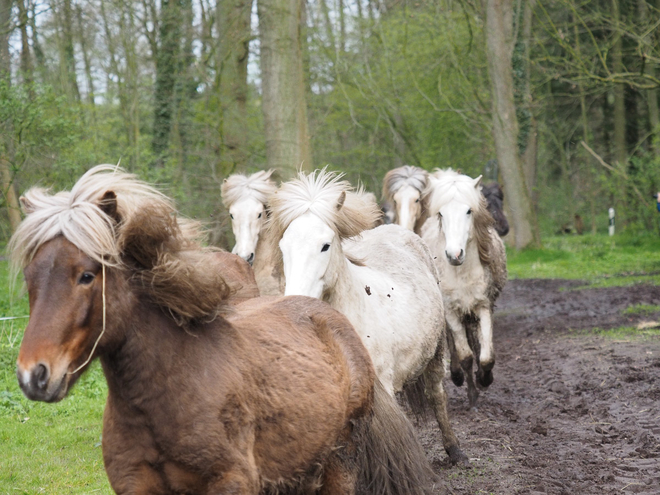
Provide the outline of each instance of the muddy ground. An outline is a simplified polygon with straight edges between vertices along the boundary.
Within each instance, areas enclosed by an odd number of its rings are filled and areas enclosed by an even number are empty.
[[[639,285],[631,287],[576,290],[581,282],[554,280],[511,280],[498,302],[495,320],[495,346],[497,358],[494,384],[480,395],[478,411],[467,411],[466,387],[457,388],[448,379],[449,413],[463,449],[471,460],[469,469],[448,466],[435,421],[431,419],[418,421],[420,437],[444,486],[437,493],[472,494],[596,494],[627,493],[660,494],[660,338],[604,337],[586,329],[633,326],[644,320],[660,320],[660,313],[645,315],[623,315],[623,310],[634,304],[660,304],[660,287]]]

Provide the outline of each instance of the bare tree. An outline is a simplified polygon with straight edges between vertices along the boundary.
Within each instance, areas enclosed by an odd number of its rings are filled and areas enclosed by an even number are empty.
[[[525,180],[521,158],[518,152],[518,125],[514,100],[512,70],[513,31],[512,12],[512,0],[486,0],[486,46],[493,104],[493,134],[504,185],[505,194],[508,200],[514,226],[514,246],[519,249],[530,245],[541,244],[536,221],[536,217]]]
[[[312,165],[305,96],[300,26],[302,0],[258,0],[263,97],[262,108],[264,116],[267,163],[268,167],[279,168],[285,178],[292,176],[299,167],[311,170]]]

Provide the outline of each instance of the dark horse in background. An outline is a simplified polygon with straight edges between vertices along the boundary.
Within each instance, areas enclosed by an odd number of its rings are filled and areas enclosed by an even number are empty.
[[[507,235],[509,231],[509,225],[506,217],[504,213],[503,201],[504,197],[503,191],[500,185],[496,182],[492,182],[487,185],[481,187],[481,191],[487,202],[487,209],[491,214],[495,222],[494,227],[499,236],[503,237]]]
[[[103,422],[103,459],[112,488],[119,494],[383,494],[430,494],[432,473],[408,420],[375,378],[372,362],[348,319],[321,301],[305,297],[250,298],[250,290],[235,297],[242,287],[222,277],[239,258],[220,256],[198,244],[196,225],[176,218],[172,202],[150,187],[114,167],[98,166],[86,173],[70,191],[54,195],[32,188],[21,201],[27,215],[9,244],[16,264],[23,268],[29,294],[30,316],[18,358],[17,373],[21,388],[29,399],[51,402],[62,400],[93,358],[100,358],[109,391]]]

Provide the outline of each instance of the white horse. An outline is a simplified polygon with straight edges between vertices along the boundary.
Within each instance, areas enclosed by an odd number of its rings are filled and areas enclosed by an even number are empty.
[[[325,300],[348,317],[370,353],[377,375],[391,395],[423,375],[426,395],[441,428],[444,446],[452,462],[468,463],[449,422],[446,407],[446,393],[443,387],[444,368],[442,361],[445,338],[444,311],[437,270],[426,245],[416,234],[394,225],[384,225],[368,231],[381,214],[377,204],[359,191],[355,193],[349,183],[324,170],[307,175],[300,173],[299,178],[283,184],[270,200],[271,215],[269,229],[274,247],[278,241],[285,280],[285,295],[305,295]]]
[[[249,176],[241,174],[234,174],[224,180],[221,189],[223,203],[229,211],[236,243],[232,251],[253,265],[255,276],[261,295],[280,295],[282,291],[278,273],[273,271],[273,264],[264,253],[269,252],[264,246],[264,237],[266,220],[268,215],[268,198],[276,191],[277,187],[271,178],[273,170],[257,172]]]
[[[479,392],[476,388],[472,374],[473,356],[477,358],[477,381],[484,389],[494,381],[492,371],[495,361],[492,339],[492,313],[495,302],[507,280],[506,255],[503,243],[493,227],[493,219],[487,209],[486,201],[479,189],[481,177],[474,179],[449,169],[436,171],[430,175],[426,195],[430,217],[422,227],[422,237],[427,243],[434,255],[441,276],[446,320],[450,330],[449,339],[451,354],[451,378],[457,386],[463,385],[464,373],[467,378],[469,405],[475,409]]]
[[[385,203],[391,205],[393,217],[392,222],[419,234],[421,227],[428,217],[428,213],[424,193],[428,183],[428,172],[420,168],[406,165],[389,171],[384,178],[382,196]]]

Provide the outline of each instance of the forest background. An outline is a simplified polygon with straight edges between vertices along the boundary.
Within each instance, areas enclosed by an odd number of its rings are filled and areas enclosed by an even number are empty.
[[[617,211],[617,228],[633,232],[660,232],[660,218],[652,195],[660,189],[660,125],[658,97],[660,86],[660,0],[0,0],[0,178],[2,182],[0,241],[7,239],[21,218],[16,197],[33,184],[67,189],[95,163],[119,163],[175,198],[182,214],[210,223],[213,243],[230,248],[229,224],[221,203],[220,184],[228,174],[277,167],[282,180],[291,177],[297,168],[312,169],[327,165],[379,195],[383,175],[390,169],[407,163],[428,169],[450,167],[503,183],[514,231],[508,238],[517,248],[539,243],[543,236],[584,226],[585,232],[606,232],[609,206]]]

